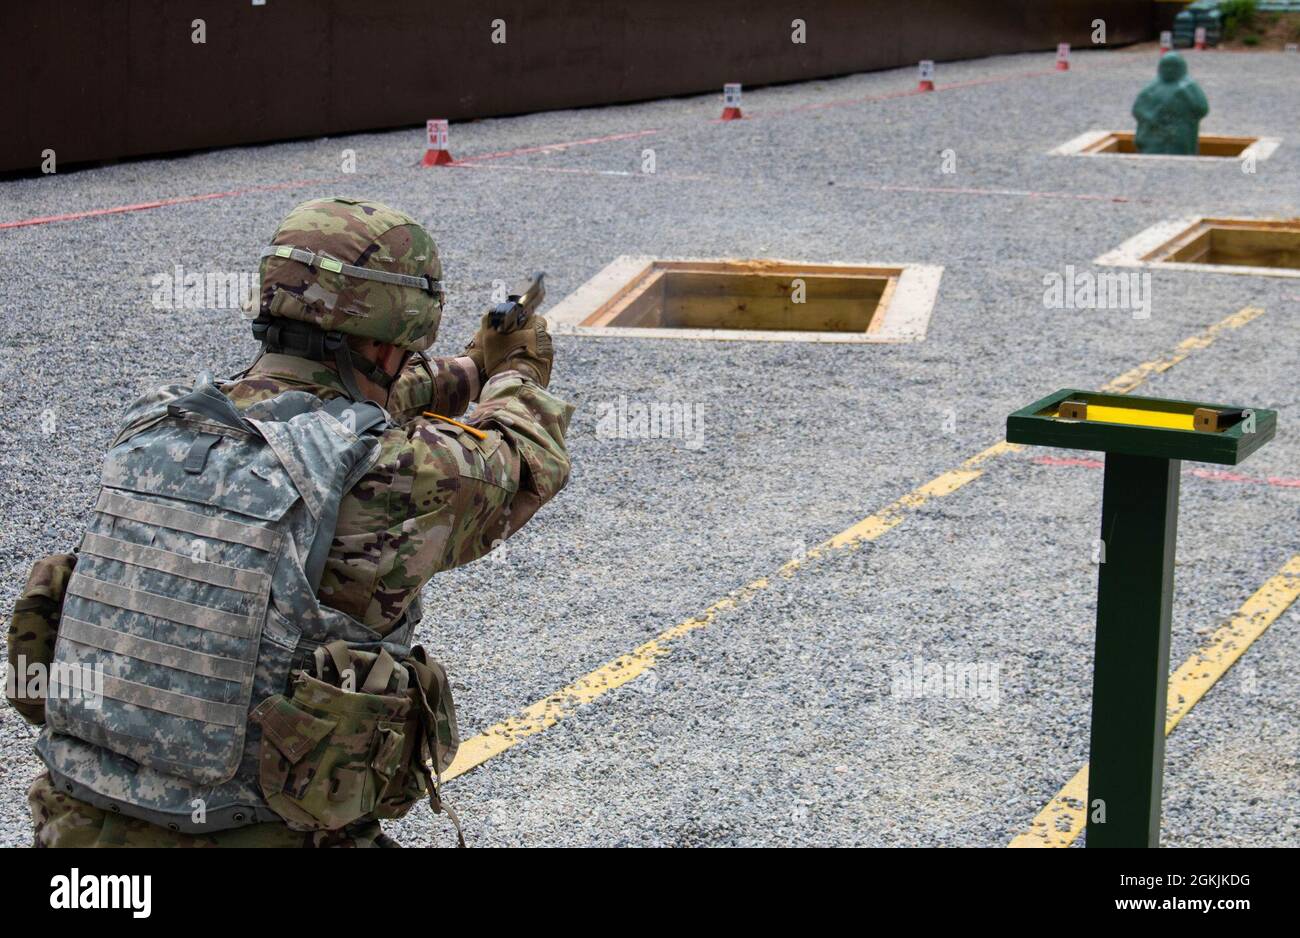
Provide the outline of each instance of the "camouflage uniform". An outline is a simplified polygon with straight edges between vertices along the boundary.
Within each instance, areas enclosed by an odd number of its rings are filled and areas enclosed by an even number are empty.
[[[394,421],[380,437],[379,458],[343,499],[318,595],[323,604],[344,612],[384,635],[391,631],[432,574],[478,559],[515,531],[566,484],[570,468],[564,438],[573,408],[515,370],[500,371],[485,382],[473,412],[461,422],[447,417],[465,412],[478,379],[468,358],[428,360],[417,353],[391,385],[387,407]],[[56,790],[44,773],[28,792],[39,846],[391,846],[376,820],[337,831],[306,833],[272,822],[201,835],[173,832],[146,822],[109,813]],[[221,388],[240,410],[289,390],[307,391],[326,400],[348,394],[338,371],[324,363],[289,355],[266,353],[244,375]],[[21,639],[33,645],[47,645],[63,594],[44,581],[60,575],[41,570],[32,610],[11,629],[10,642]],[[279,304],[283,313],[293,305],[286,276],[263,267],[263,306]],[[407,348],[419,343],[419,332],[402,337]],[[369,299],[355,294],[349,302],[360,303]],[[279,275],[281,290],[271,289]]]
[[[61,792],[51,783],[48,773],[42,773],[31,787],[28,798],[35,826],[35,846],[64,848],[207,847],[301,848],[306,847],[390,847],[401,846],[383,833],[378,821],[340,831],[300,832],[281,824],[262,823],[199,836],[170,831],[142,820],[111,813],[77,800]]]
[[[389,629],[432,574],[480,558],[516,530],[565,485],[570,470],[563,437],[572,408],[539,387],[507,372],[489,380],[480,395],[478,405],[464,423],[487,432],[483,439],[456,424],[422,416],[423,411],[460,415],[468,403],[468,382],[457,374],[454,361],[434,362],[432,380],[417,358],[403,373],[393,393],[404,413],[394,412],[394,419],[406,421],[389,429],[381,439],[380,460],[345,497],[319,595],[324,603],[347,613],[382,633]],[[310,360],[266,354],[246,377],[224,390],[241,408],[289,389],[308,390],[326,399],[343,393],[333,372]],[[437,412],[424,402],[428,387],[438,387]]]

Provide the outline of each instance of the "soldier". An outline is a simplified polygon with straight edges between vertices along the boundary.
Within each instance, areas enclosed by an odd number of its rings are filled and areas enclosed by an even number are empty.
[[[1188,76],[1186,62],[1178,52],[1170,51],[1160,58],[1157,78],[1144,88],[1135,101],[1131,111],[1137,123],[1135,146],[1139,153],[1193,155],[1199,152],[1199,122],[1208,114],[1208,100],[1199,85]]]
[[[48,766],[29,792],[38,846],[393,846],[378,818],[400,816],[425,795],[440,810],[436,773],[450,763],[458,741],[446,674],[409,641],[420,616],[419,593],[432,574],[478,559],[519,528],[567,483],[570,468],[564,438],[573,409],[546,391],[554,358],[545,320],[535,316],[507,335],[483,325],[461,357],[427,360],[442,312],[441,265],[433,240],[413,219],[382,204],[334,198],[309,201],[291,211],[262,255],[259,316],[253,326],[263,350],[245,374],[221,385],[162,388],[134,404],[108,458],[95,518],[77,556],[59,555],[39,561],[15,610],[9,657],[50,663],[64,674],[104,674],[97,709],[50,689],[47,699],[13,701],[27,719],[47,723],[36,748]]]

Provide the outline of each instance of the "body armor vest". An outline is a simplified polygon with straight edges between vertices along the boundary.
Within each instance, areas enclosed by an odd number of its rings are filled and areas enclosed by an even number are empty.
[[[214,384],[201,378],[196,389],[168,388],[137,401],[106,458],[100,493],[64,600],[47,703],[47,727],[36,746],[56,786],[81,800],[176,830],[201,833],[283,818],[268,805],[257,778],[261,726],[249,711],[289,689],[291,672],[309,666],[317,648],[342,640],[352,649],[405,657],[420,613],[417,599],[398,628],[385,637],[344,613],[322,605],[316,597],[342,498],[378,457],[378,433],[387,425],[387,414],[377,405],[340,398],[327,403],[304,391],[288,391],[241,412]]]

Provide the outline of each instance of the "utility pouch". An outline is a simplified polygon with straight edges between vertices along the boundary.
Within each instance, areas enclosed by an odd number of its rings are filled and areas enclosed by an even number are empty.
[[[404,759],[402,773],[393,782],[377,817],[401,817],[427,793],[432,812],[436,814],[445,812],[455,828],[459,846],[466,846],[457,813],[441,799],[441,774],[451,766],[459,746],[459,736],[449,679],[442,665],[428,656],[422,646],[415,646],[402,664],[410,676],[410,693],[412,701],[412,716],[407,728],[408,737],[413,741],[408,758]]]
[[[388,692],[389,681],[380,677],[379,671],[406,676],[389,654],[349,653],[344,643],[337,642],[325,647],[334,652],[337,664],[326,669],[317,655],[316,678],[301,669],[292,675],[292,697],[276,694],[261,702],[250,716],[263,729],[259,758],[259,782],[266,801],[293,829],[302,830],[337,830],[372,815],[400,764],[412,702],[404,687],[397,693]]]
[[[361,651],[338,640],[315,650],[313,675],[304,670],[294,671],[292,696],[275,695],[262,702],[251,715],[262,728],[259,775],[264,797],[292,828],[303,830],[335,830],[362,820],[401,817],[428,794],[436,812],[443,809],[438,794],[437,776],[450,761],[457,745],[454,709],[444,670],[418,647],[401,662],[387,652]],[[432,772],[425,758],[436,760]]]
[[[6,684],[6,699],[28,722],[38,725],[45,723],[45,703],[66,587],[76,562],[74,554],[57,554],[44,557],[33,565],[26,584],[15,605],[7,637],[8,673]]]

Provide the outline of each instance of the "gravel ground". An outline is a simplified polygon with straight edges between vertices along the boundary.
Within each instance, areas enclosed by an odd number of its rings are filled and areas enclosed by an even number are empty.
[[[946,267],[927,340],[902,347],[559,338],[554,389],[575,403],[572,485],[508,545],[500,563],[482,562],[434,578],[421,637],[455,675],[464,735],[479,731],[680,621],[1000,439],[1007,413],[1061,386],[1096,387],[1248,304],[1269,312],[1150,381],[1140,393],[1277,407],[1283,431],[1242,468],[1251,477],[1300,477],[1296,390],[1300,361],[1300,281],[1179,272],[1152,274],[1153,312],[1045,310],[1042,277],[1091,260],[1160,219],[1190,214],[1300,215],[1300,56],[1193,54],[1188,57],[1212,104],[1205,132],[1283,136],[1281,149],[1249,176],[1233,161],[1201,165],[1044,155],[1088,128],[1128,129],[1131,99],[1155,71],[1151,55],[1076,51],[1070,73],[1052,73],[1050,54],[939,64],[938,84],[977,83],[932,95],[889,97],[914,85],[912,69],[747,91],[747,122],[717,124],[718,95],[453,125],[452,151],[460,159],[545,144],[654,129],[641,137],[481,161],[463,169],[415,170],[423,135],[413,130],[233,149],[0,183],[0,221],[301,180],[331,180],[131,213],[1,231],[0,605],[8,610],[33,559],[77,543],[104,452],[125,403],[148,386],[210,369],[234,373],[254,352],[245,324],[230,310],[153,310],[149,278],[180,264],[190,271],[245,271],[278,219],[301,199],[338,192],[389,201],[424,219],[442,245],[453,293],[438,354],[464,344],[495,279],[543,268],[557,300],[620,254],[777,257],[825,261],[934,263]],[[924,507],[875,543],[817,560],[685,639],[656,669],[448,786],[477,844],[765,844],[1004,845],[1086,759],[1095,568],[1089,563],[1100,505],[1100,471],[1038,464],[1033,450],[996,460],[982,479]],[[1164,837],[1168,845],[1299,844],[1296,610],[1287,611],[1178,727],[1168,744]],[[1213,480],[1184,476],[1172,659],[1176,665],[1299,548],[1300,488]],[[597,407],[620,397],[701,406],[706,442],[599,439]],[[891,694],[892,666],[917,658],[997,668],[997,700],[900,699]],[[26,724],[0,709],[0,845],[30,841],[23,792],[37,769]],[[395,828],[407,843],[450,842],[443,824],[417,811]],[[343,150],[356,151],[357,175],[338,178]],[[939,173],[943,150],[955,151],[957,173]],[[644,149],[654,149],[657,173],[640,173]]]

